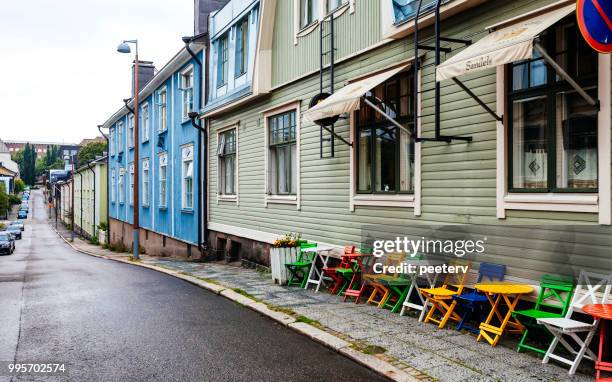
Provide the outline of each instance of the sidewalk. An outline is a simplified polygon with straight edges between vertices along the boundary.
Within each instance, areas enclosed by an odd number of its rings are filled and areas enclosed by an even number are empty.
[[[452,329],[440,330],[434,325],[420,323],[415,317],[403,316],[365,304],[343,303],[341,298],[323,291],[319,293],[294,287],[286,287],[273,284],[269,274],[222,263],[195,263],[166,258],[160,258],[143,255],[138,264],[163,268],[225,287],[296,317],[298,322],[308,323],[351,343],[363,353],[372,354],[422,381],[510,381],[514,382],[529,381],[593,381],[595,376],[577,373],[574,377],[568,376],[567,369],[554,364],[542,364],[541,359],[529,353],[516,353],[517,338],[505,337],[500,345],[494,349],[485,342],[476,342],[475,337]],[[72,244],[77,250],[95,255],[124,261],[130,258],[130,254],[118,254],[76,238]],[[594,365],[586,359],[582,364],[588,374]],[[60,226],[60,233],[69,238],[69,231]]]

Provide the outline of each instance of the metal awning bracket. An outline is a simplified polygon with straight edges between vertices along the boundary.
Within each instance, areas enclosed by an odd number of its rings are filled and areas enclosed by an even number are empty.
[[[411,136],[414,134],[390,116],[381,109],[376,105],[365,97],[362,97],[362,98],[366,104],[373,108],[373,109],[384,117],[390,122],[401,130],[410,135]]]
[[[354,145],[352,143],[347,141],[342,137],[338,135],[335,131],[331,129],[327,126],[319,126],[321,127],[331,134],[336,138],[340,140],[347,145],[351,147]],[[325,140],[331,140],[331,138],[327,139]]]
[[[555,60],[551,58],[544,48],[543,48],[537,40],[534,44],[534,49],[540,53],[545,61],[554,69],[557,74],[569,83],[571,87],[575,89],[577,93],[578,93],[586,100],[588,104],[595,107],[599,110],[600,106],[599,101],[594,99],[573,79],[571,77]]]
[[[463,90],[471,97],[494,118],[499,122],[503,121],[503,116],[500,116],[494,111],[483,101],[465,85],[465,84],[455,77],[453,77],[453,81]]]

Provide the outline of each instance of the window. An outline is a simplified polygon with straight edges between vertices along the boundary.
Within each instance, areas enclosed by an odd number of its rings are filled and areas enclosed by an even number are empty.
[[[327,11],[328,13],[334,10],[347,3],[349,1],[347,0],[327,0]]]
[[[269,192],[274,195],[295,195],[297,188],[297,158],[296,135],[296,112],[293,110],[284,113],[269,117],[268,121],[269,131],[269,145],[270,187]]]
[[[159,207],[163,208],[167,207],[167,154],[162,154],[159,158]]]
[[[125,170],[124,168],[120,168],[119,173],[119,178],[118,182],[119,184],[119,203],[123,204],[125,200],[125,195],[124,176]]]
[[[114,204],[116,200],[115,195],[116,190],[115,189],[116,184],[115,181],[116,174],[115,173],[115,169],[112,169],[111,174],[111,191],[110,189],[111,194],[110,195],[112,204],[113,202]]]
[[[235,77],[238,77],[246,73],[248,64],[248,40],[249,36],[248,29],[249,23],[248,16],[241,20],[238,24],[236,28],[236,39],[235,62]]]
[[[128,145],[129,149],[134,147],[135,137],[135,119],[133,114],[128,117],[128,127],[129,131],[128,140]]]
[[[142,126],[142,132],[143,136],[142,138],[142,142],[146,142],[149,141],[150,134],[149,119],[149,106],[150,105],[146,104],[141,108],[141,112],[142,118],[141,116]]]
[[[358,144],[356,152],[357,164],[356,189],[358,193],[367,194],[382,193],[386,194],[409,193],[414,192],[415,146],[413,115],[413,72],[403,72],[365,94],[368,98],[406,128],[410,133],[399,129],[380,114],[362,101],[360,108],[356,115],[356,140]]]
[[[129,203],[132,207],[134,204],[134,187],[135,183],[134,172],[134,163],[131,163],[129,169],[130,170],[129,175],[129,192],[130,190],[129,199]]]
[[[110,154],[111,156],[115,155],[115,128],[111,128],[109,132],[109,148]],[[67,155],[66,152],[66,150],[64,150],[64,156]]]
[[[236,128],[231,129],[218,134],[218,148],[217,148],[219,175],[219,182],[218,193],[222,195],[235,195],[236,193],[235,187],[236,173]]]
[[[158,132],[163,132],[167,130],[167,91],[165,87],[157,92],[157,124]]]
[[[143,168],[142,191],[142,205],[146,207],[150,205],[149,195],[150,189],[150,182],[149,163],[149,159],[143,159],[142,168]]]
[[[314,22],[317,18],[317,6],[318,0],[300,0],[300,28],[304,28]]]
[[[408,20],[415,17],[420,3],[422,1],[421,9],[421,13],[430,10],[436,6],[436,0],[392,0],[394,19],[395,23],[399,23],[403,21]],[[444,0],[441,1],[444,3]]]
[[[228,71],[228,37],[226,33],[224,36],[220,37],[217,43],[217,86],[219,87],[224,85],[227,83]]]
[[[534,52],[534,59],[509,64],[508,99],[508,113],[510,126],[508,130],[509,174],[509,191],[552,192],[594,192],[598,189],[597,109],[591,106],[565,81],[558,77],[553,69],[549,68],[538,54]],[[575,21],[568,17],[542,34],[541,43],[549,53],[593,98],[597,98],[597,83],[598,61],[597,52],[588,47],[578,32]]]
[[[117,139],[118,151],[119,153],[123,152],[124,144],[124,140],[123,136],[124,132],[124,125],[122,121],[117,123]]]
[[[188,210],[193,209],[193,176],[194,172],[193,165],[193,147],[194,146],[190,145],[182,148],[182,208]]]
[[[193,106],[194,102],[193,97],[194,96],[193,89],[193,68],[190,68],[181,73],[181,80],[182,102],[182,112],[183,120],[187,120],[189,118],[188,114],[193,111]]]

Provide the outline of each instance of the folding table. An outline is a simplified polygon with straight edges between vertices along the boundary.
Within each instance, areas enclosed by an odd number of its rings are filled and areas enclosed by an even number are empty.
[[[505,331],[512,333],[524,333],[525,328],[517,318],[513,318],[512,314],[519,300],[521,295],[529,294],[533,292],[533,287],[527,285],[523,285],[504,283],[481,283],[474,286],[477,290],[485,294],[492,307],[486,321],[480,324],[480,333],[477,339],[479,342],[483,337],[491,346],[496,346]],[[499,326],[495,326],[492,321],[495,316],[499,321]],[[507,312],[503,315],[501,310],[505,303]]]
[[[320,286],[324,279],[323,268],[327,268],[327,264],[330,257],[333,257],[333,250],[338,249],[335,247],[322,245],[315,248],[309,249],[309,252],[315,252],[316,254],[308,275],[308,279],[303,289],[307,289],[310,284],[316,285],[315,291],[318,292],[320,288]],[[320,270],[317,267],[317,260],[321,260],[322,266]]]
[[[612,382],[612,377],[604,378],[601,377],[601,371],[612,372],[612,361],[604,361],[603,358],[607,356],[606,329],[606,320],[612,320],[612,304],[592,304],[590,305],[586,305],[582,308],[583,312],[595,318],[600,320],[600,324],[599,331],[600,335],[599,346],[599,354],[595,366],[596,372],[596,382]]]

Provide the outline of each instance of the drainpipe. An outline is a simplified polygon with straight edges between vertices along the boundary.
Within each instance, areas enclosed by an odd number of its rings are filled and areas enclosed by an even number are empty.
[[[93,224],[92,236],[97,236],[95,220],[96,218],[96,206],[95,202],[96,192],[96,187],[95,170],[91,167],[91,163],[92,162],[88,163],[87,164],[88,169],[92,172],[93,182],[93,200],[92,198],[93,203],[92,216],[92,226]]]
[[[193,37],[183,37],[182,39],[185,44],[185,49],[197,63],[200,69],[200,75],[198,78],[200,94],[198,95],[196,107],[196,112],[189,113],[189,117],[191,121],[192,126],[198,130],[198,162],[197,167],[200,178],[200,184],[198,188],[198,214],[197,218],[198,232],[198,249],[201,255],[207,248],[208,239],[207,236],[207,214],[204,210],[203,199],[202,195],[207,189],[207,143],[202,148],[202,143],[203,139],[207,141],[206,129],[197,124],[196,121],[202,106],[202,94],[206,97],[208,85],[208,77],[205,71],[208,66],[208,47],[205,48],[206,60],[206,67],[202,66],[202,62],[189,45],[193,41]],[[203,87],[202,80],[203,75],[206,80]]]
[[[111,173],[110,168],[110,143],[109,139],[110,139],[109,135],[104,134],[101,129],[103,125],[98,125],[98,129],[101,134],[105,139],[107,144],[107,156],[106,160],[107,182],[106,188],[107,194],[107,201],[106,222],[107,230],[106,238],[107,244],[110,243],[110,239],[111,235],[110,228],[110,180],[109,178]]]

